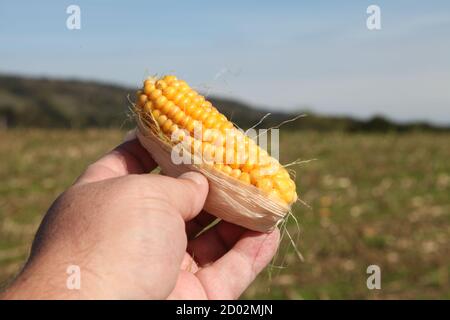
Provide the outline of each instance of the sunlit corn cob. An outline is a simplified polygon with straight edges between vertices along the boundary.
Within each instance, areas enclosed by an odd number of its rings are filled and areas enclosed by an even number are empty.
[[[141,109],[145,115],[151,116],[156,122],[161,130],[169,139],[177,134],[184,142],[189,142],[192,152],[201,154],[206,164],[221,172],[246,184],[255,186],[273,199],[289,205],[297,200],[296,187],[287,170],[283,167],[264,150],[258,147],[254,141],[239,130],[208,101],[194,90],[190,88],[186,82],[178,79],[174,76],[168,75],[160,79],[150,78],[144,81],[144,86],[137,94],[137,107]]]

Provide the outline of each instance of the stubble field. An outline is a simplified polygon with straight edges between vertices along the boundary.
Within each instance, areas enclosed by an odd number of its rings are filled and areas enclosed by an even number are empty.
[[[361,134],[298,132],[281,132],[281,163],[288,163],[296,159],[318,159],[295,168],[300,196],[312,209],[298,204],[293,211],[301,226],[297,246],[305,258],[304,262],[299,261],[287,240],[282,243],[279,257],[268,271],[263,273],[245,293],[243,298],[329,299],[362,298],[450,298],[449,272],[450,268],[450,135],[422,133],[398,134]],[[0,282],[5,283],[19,271],[27,256],[35,232],[44,213],[56,196],[69,186],[88,164],[121,142],[125,132],[118,130],[18,130],[0,131]],[[369,290],[366,285],[366,268],[373,264],[380,266],[382,290]],[[293,222],[287,227],[291,234],[296,235],[297,227]]]

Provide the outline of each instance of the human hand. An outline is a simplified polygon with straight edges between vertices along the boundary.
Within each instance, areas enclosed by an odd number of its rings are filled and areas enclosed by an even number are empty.
[[[201,230],[216,219],[202,210],[208,191],[208,182],[201,174],[190,172],[176,178],[147,173],[155,168],[156,164],[136,139],[124,143],[88,167],[75,183],[56,200],[48,211],[36,235],[29,259],[21,273],[3,294],[2,298],[25,299],[121,299],[237,299],[275,254],[279,240],[279,230],[267,234],[250,231],[238,226],[222,221],[196,237]],[[78,266],[80,271],[80,289],[71,290],[67,286],[67,268],[72,265]]]

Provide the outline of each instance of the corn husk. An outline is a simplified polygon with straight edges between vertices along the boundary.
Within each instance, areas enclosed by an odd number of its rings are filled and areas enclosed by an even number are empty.
[[[150,154],[160,167],[162,172],[166,175],[173,177],[177,177],[185,172],[194,171],[201,173],[209,180],[209,191],[204,208],[207,212],[225,221],[242,226],[251,230],[262,232],[269,232],[279,224],[290,210],[288,206],[270,198],[253,185],[248,185],[215,169],[206,163],[196,164],[195,161],[190,164],[175,164],[171,159],[171,155],[173,144],[160,130],[158,124],[146,115],[139,114],[140,111],[136,111],[137,126],[136,134],[141,144]],[[183,152],[189,152],[189,151],[183,148]],[[199,157],[194,154],[193,157]]]

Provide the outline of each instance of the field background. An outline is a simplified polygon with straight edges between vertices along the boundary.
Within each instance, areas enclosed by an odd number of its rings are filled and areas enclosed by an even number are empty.
[[[297,204],[289,221],[278,256],[243,295],[242,299],[450,299],[450,1],[335,1],[271,1],[180,1],[169,6],[161,1],[110,2],[78,0],[75,7],[66,1],[2,1],[0,6],[0,78],[0,292],[20,270],[27,258],[34,235],[45,213],[56,197],[67,189],[88,165],[122,142],[126,133],[136,125],[130,111],[144,81],[149,78],[172,74],[187,82],[239,128],[267,129],[280,126],[280,162],[285,165],[300,159],[307,161],[294,167],[299,198],[307,205]],[[381,267],[381,290],[368,290],[366,283],[370,264]],[[300,261],[286,234],[291,234],[305,261]]]
[[[297,206],[294,213],[300,222],[301,231],[297,244],[305,259],[304,263],[298,260],[288,242],[284,242],[280,252],[285,268],[273,268],[268,272],[263,273],[247,291],[242,298],[326,299],[331,298],[450,298],[449,272],[450,198],[450,134],[426,132],[392,133],[352,133],[337,131],[328,132],[281,130],[281,161],[286,164],[298,158],[318,160],[294,168],[297,173],[297,185],[300,197],[312,207]],[[45,212],[55,197],[71,184],[85,166],[122,141],[125,131],[116,129],[35,129],[18,128],[0,130],[0,282],[4,283],[19,271],[27,256],[34,234]],[[382,273],[382,289],[371,291],[366,288],[366,267],[372,264],[380,265]],[[294,224],[289,224],[289,230],[294,236],[297,229]]]

